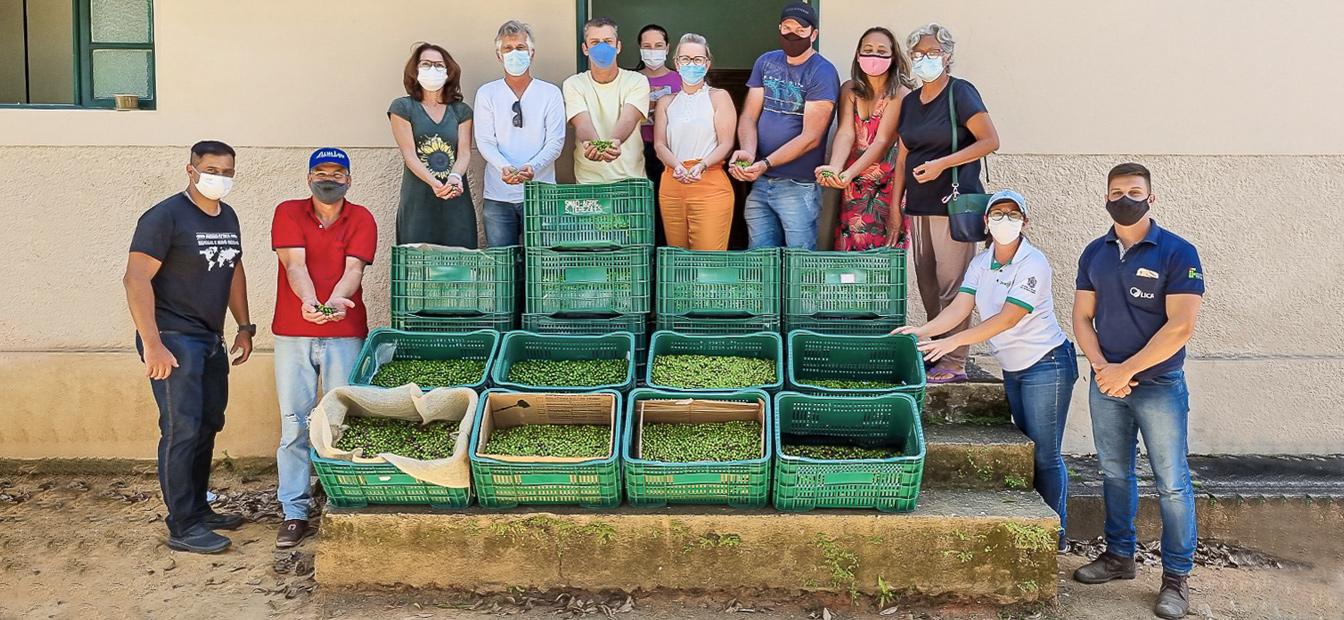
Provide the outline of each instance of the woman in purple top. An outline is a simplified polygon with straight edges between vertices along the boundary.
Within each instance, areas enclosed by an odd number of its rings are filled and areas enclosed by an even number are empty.
[[[658,195],[659,187],[664,168],[654,149],[654,112],[661,97],[675,94],[681,90],[681,79],[678,73],[670,70],[666,63],[669,50],[669,35],[663,27],[655,24],[648,24],[641,29],[638,36],[640,60],[634,69],[647,77],[650,85],[649,113],[646,122],[641,128],[645,151],[645,164],[647,176],[654,182],[654,197]],[[665,237],[660,216],[655,213],[656,245],[661,246],[666,244]]]

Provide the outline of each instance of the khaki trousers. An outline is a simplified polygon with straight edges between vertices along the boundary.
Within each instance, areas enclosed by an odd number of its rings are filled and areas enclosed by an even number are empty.
[[[911,248],[917,285],[929,320],[933,320],[945,308],[950,305],[958,294],[965,273],[976,252],[975,244],[955,241],[950,236],[948,218],[941,216],[911,216]],[[943,367],[964,368],[970,347],[960,347],[940,361]],[[970,316],[964,322],[943,336],[948,336],[966,329],[970,326]]]

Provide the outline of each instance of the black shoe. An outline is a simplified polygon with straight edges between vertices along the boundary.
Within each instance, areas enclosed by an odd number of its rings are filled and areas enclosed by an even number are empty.
[[[223,514],[211,512],[208,512],[201,517],[200,524],[211,530],[235,530],[245,523],[245,519],[241,516],[236,514],[228,513]]]
[[[1189,592],[1186,576],[1163,572],[1162,584],[1154,610],[1156,616],[1169,620],[1182,618],[1187,615],[1189,607]]]
[[[277,535],[276,544],[276,548],[284,549],[294,547],[298,545],[306,538],[311,535],[312,531],[307,520],[295,519],[284,521],[281,526]]]
[[[1113,554],[1108,551],[1102,554],[1095,560],[1077,569],[1073,575],[1074,580],[1086,584],[1101,584],[1117,579],[1134,579],[1136,575],[1136,566],[1133,558],[1124,558]]]
[[[168,547],[175,550],[195,553],[212,554],[224,551],[231,545],[231,540],[210,530],[203,525],[197,524],[190,528],[180,536],[170,536],[167,543]]]

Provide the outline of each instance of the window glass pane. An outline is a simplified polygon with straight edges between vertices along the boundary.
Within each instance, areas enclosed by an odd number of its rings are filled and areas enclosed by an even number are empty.
[[[153,86],[150,80],[153,56],[150,50],[109,50],[105,49],[92,51],[92,70],[94,98],[109,98],[119,94],[136,94],[143,100],[153,98]]]
[[[27,103],[27,81],[25,59],[25,48],[22,0],[0,0],[0,103]]]
[[[31,103],[75,103],[75,75],[74,18],[72,2],[36,2],[29,0],[27,4],[28,22],[29,90]]]
[[[92,42],[97,43],[150,43],[150,0],[90,0],[90,27]]]

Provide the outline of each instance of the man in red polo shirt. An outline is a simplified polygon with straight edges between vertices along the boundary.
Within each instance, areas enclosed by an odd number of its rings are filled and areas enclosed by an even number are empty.
[[[276,207],[272,229],[272,244],[280,263],[274,321],[276,384],[282,421],[282,438],[276,455],[279,473],[278,494],[285,518],[277,537],[277,548],[295,547],[310,533],[308,521],[310,468],[307,417],[320,398],[319,387],[323,390],[345,385],[368,331],[366,308],[361,296],[361,282],[365,267],[373,262],[378,237],[376,221],[367,208],[344,200],[351,183],[348,154],[338,148],[321,148],[310,155],[308,179],[312,197],[284,202]]]

